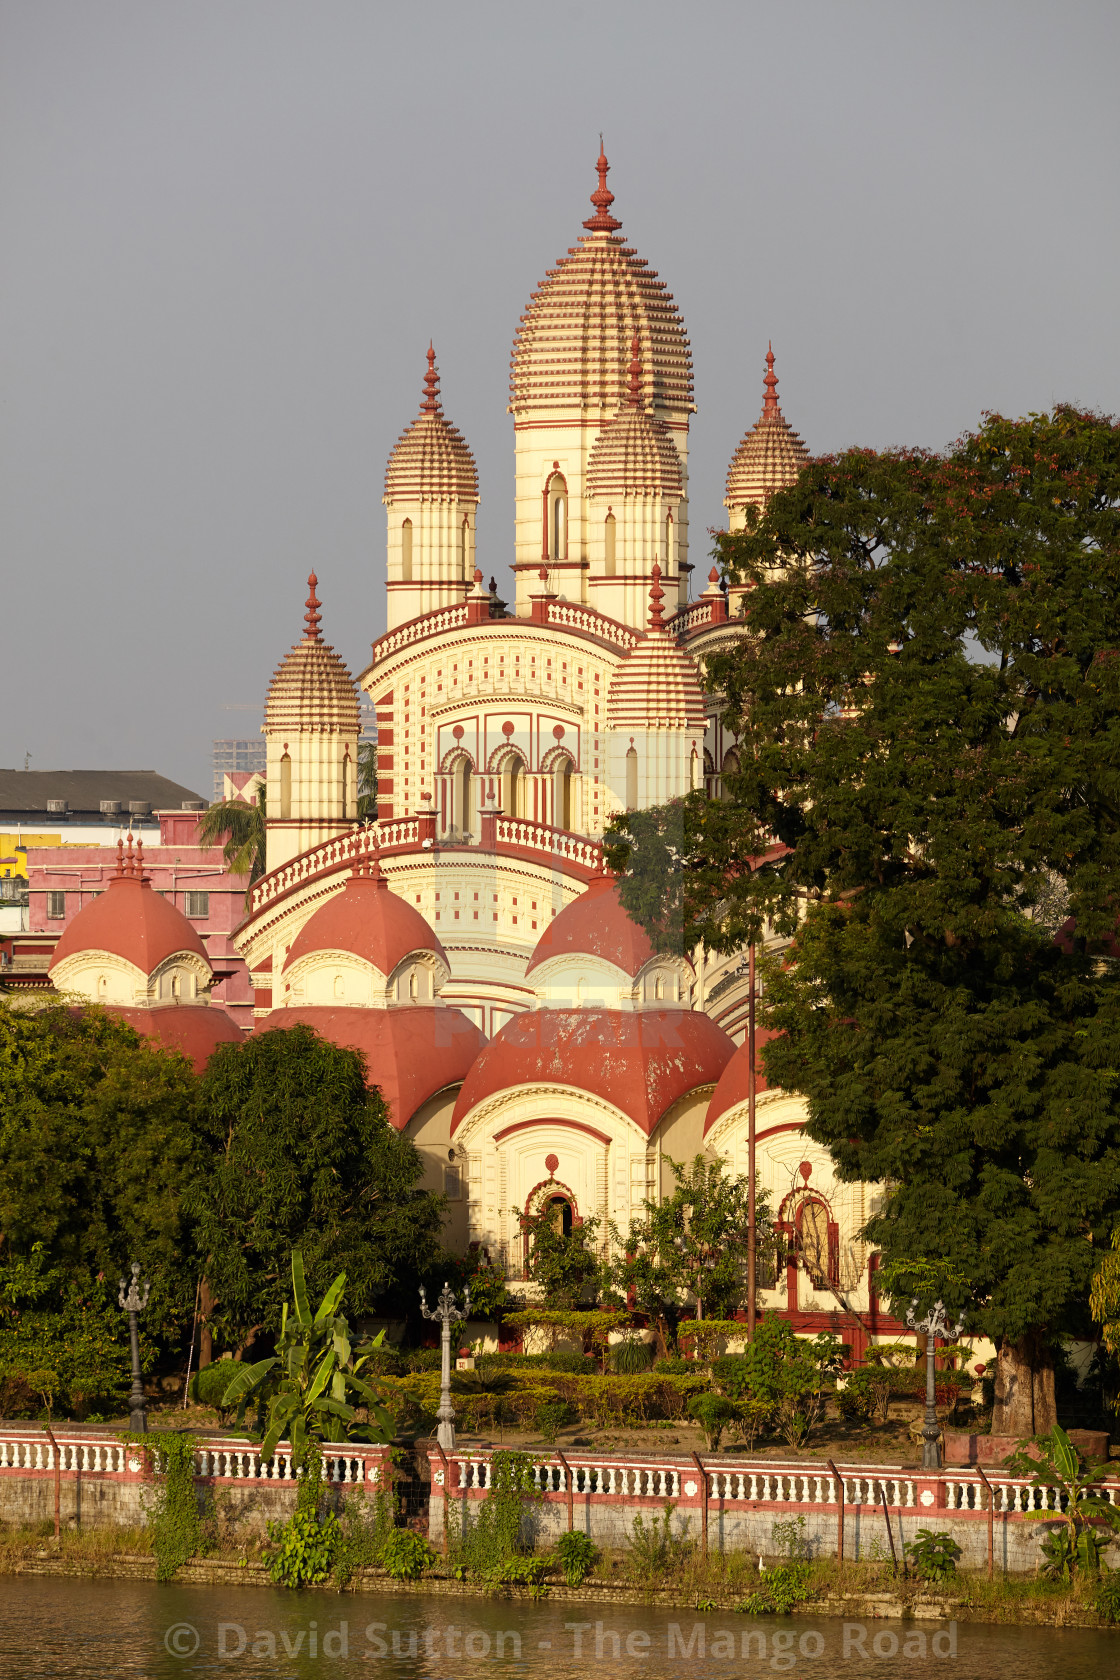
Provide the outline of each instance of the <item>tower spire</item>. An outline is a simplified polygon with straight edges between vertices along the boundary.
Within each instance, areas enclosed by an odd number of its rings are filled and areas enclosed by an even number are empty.
[[[596,211],[596,215],[584,221],[583,226],[591,231],[600,231],[613,232],[622,226],[621,222],[610,214],[610,208],[614,201],[614,196],[607,186],[606,179],[610,167],[604,151],[602,135],[600,135],[600,153],[596,164],[599,180],[598,188],[591,196],[590,200]]]
[[[661,571],[659,563],[655,560],[652,571],[652,582],[650,590],[649,627],[650,631],[661,631],[663,627],[663,613],[662,602],[664,595],[664,591],[661,585]]]
[[[307,610],[305,616],[306,633],[304,639],[316,642],[320,640],[319,628],[320,616],[319,608],[321,604],[316,594],[317,576],[313,570],[308,578],[309,594],[306,604]]]
[[[765,358],[767,365],[767,372],[764,379],[765,392],[763,414],[776,414],[779,410],[777,391],[778,378],[773,372],[775,359],[771,343],[768,342],[768,350]]]
[[[642,366],[640,356],[640,339],[636,333],[631,339],[631,360],[629,364],[629,390],[628,397],[629,405],[633,407],[640,407],[642,403]]]
[[[433,344],[431,340],[427,353],[427,371],[424,381],[425,395],[421,407],[421,412],[436,415],[441,414],[441,407],[439,387],[439,378]]]

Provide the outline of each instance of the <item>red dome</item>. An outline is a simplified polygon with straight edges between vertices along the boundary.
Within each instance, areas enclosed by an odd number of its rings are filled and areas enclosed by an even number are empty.
[[[736,1051],[723,1073],[709,1104],[704,1125],[705,1135],[723,1114],[748,1098],[749,1054],[745,1041]],[[772,1030],[756,1029],[756,1070],[755,1085],[756,1095],[760,1095],[768,1089],[761,1056],[762,1047],[776,1035]]]
[[[363,864],[356,866],[343,891],[334,895],[312,915],[295,939],[284,961],[285,971],[309,953],[324,951],[344,951],[366,961],[387,977],[404,957],[415,951],[430,951],[447,963],[442,944],[422,914],[390,889],[375,857],[366,874]]]
[[[525,974],[553,958],[568,953],[586,954],[611,962],[633,978],[656,953],[643,929],[627,915],[618,898],[618,878],[608,875],[594,876],[584,893],[560,912],[540,936]]]
[[[111,1006],[111,1013],[124,1020],[141,1035],[155,1040],[168,1050],[180,1052],[192,1062],[197,1072],[203,1071],[209,1058],[220,1043],[243,1043],[246,1036],[223,1009],[215,1006],[180,1004],[169,1004],[150,1008],[131,1008]]]
[[[190,952],[208,962],[206,947],[194,926],[169,900],[153,890],[150,881],[132,873],[113,876],[108,887],[81,910],[64,930],[51,958],[48,973],[66,958],[89,951],[104,951],[129,961],[147,977],[166,959],[181,952]]]
[[[648,1137],[674,1102],[698,1087],[715,1083],[734,1053],[734,1042],[703,1013],[681,1009],[633,1012],[590,1010],[545,1010],[520,1013],[505,1025],[478,1058],[458,1095],[451,1132],[474,1106],[493,1094],[524,1084],[554,1083],[600,1096],[630,1117]]]
[[[256,1032],[279,1030],[302,1023],[310,1026],[331,1043],[361,1052],[365,1058],[369,1084],[378,1086],[389,1108],[393,1124],[401,1131],[423,1103],[438,1091],[463,1081],[486,1041],[479,1028],[458,1010],[423,1006],[376,1009],[308,1006],[277,1010],[257,1023]]]

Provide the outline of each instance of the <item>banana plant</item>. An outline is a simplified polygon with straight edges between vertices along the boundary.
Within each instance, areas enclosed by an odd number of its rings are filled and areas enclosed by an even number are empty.
[[[1112,1505],[1100,1486],[1111,1473],[1109,1464],[1091,1468],[1073,1441],[1061,1427],[1056,1424],[1047,1435],[1019,1443],[1019,1450],[1003,1462],[1013,1473],[1033,1475],[1032,1486],[1057,1489],[1057,1501],[1062,1521],[1042,1542],[1046,1560],[1046,1572],[1068,1582],[1077,1568],[1098,1572],[1100,1555],[1109,1542],[1110,1533],[1120,1532],[1120,1507]]]
[[[336,1443],[349,1440],[390,1441],[395,1430],[392,1417],[360,1374],[373,1350],[383,1343],[384,1330],[375,1340],[355,1349],[347,1319],[338,1312],[347,1274],[338,1275],[313,1313],[307,1293],[302,1253],[292,1255],[293,1305],[285,1304],[274,1356],[236,1370],[221,1402],[224,1408],[238,1407],[237,1427],[244,1428],[247,1405],[256,1401],[258,1419],[263,1423],[262,1459],[270,1459],[280,1439],[289,1439],[295,1464],[301,1464],[311,1442]],[[369,1423],[356,1422],[356,1405],[366,1407]]]

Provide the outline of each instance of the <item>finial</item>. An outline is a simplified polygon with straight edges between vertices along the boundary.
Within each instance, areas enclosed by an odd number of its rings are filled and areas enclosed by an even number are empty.
[[[768,351],[765,359],[767,364],[767,372],[764,378],[765,393],[763,413],[777,413],[779,409],[778,399],[776,394],[778,381],[773,371],[775,359],[772,347],[772,343],[768,343]]]
[[[591,195],[591,202],[597,211],[596,215],[584,221],[583,226],[592,231],[601,231],[612,232],[621,227],[622,223],[610,214],[610,208],[614,200],[614,196],[607,187],[606,178],[610,167],[603,148],[602,134],[600,136],[600,153],[596,165],[599,177],[599,183],[597,191]]]
[[[319,631],[320,615],[319,608],[321,604],[316,595],[317,577],[314,571],[308,576],[309,594],[306,605],[305,623],[306,627],[305,640],[320,641]]]
[[[631,360],[629,366],[629,404],[633,407],[638,407],[642,405],[642,368],[640,357],[640,343],[637,333],[631,339]]]
[[[441,413],[441,406],[439,390],[439,379],[433,344],[430,340],[427,356],[427,371],[424,382],[425,396],[421,406],[421,412],[436,415]]]
[[[124,845],[123,838],[118,838],[117,847],[117,860],[116,877],[123,877],[124,873]]]
[[[126,876],[131,877],[134,871],[133,844],[133,835],[130,827],[127,839],[127,854],[124,860],[123,872]]]
[[[137,840],[137,846],[135,863],[136,875],[139,881],[143,882],[145,878],[144,874],[143,859],[143,843],[142,837]]]
[[[656,631],[662,629],[663,610],[661,603],[665,594],[660,584],[661,573],[659,563],[655,561],[652,573],[652,584],[650,590],[649,628]]]

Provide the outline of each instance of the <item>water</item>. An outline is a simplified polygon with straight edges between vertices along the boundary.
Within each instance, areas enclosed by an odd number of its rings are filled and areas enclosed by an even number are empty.
[[[1101,1680],[1120,1671],[1120,1635],[1099,1631],[887,1622],[856,1624],[809,1616],[766,1618],[647,1608],[510,1603],[485,1599],[308,1593],[90,1580],[0,1577],[0,1675],[5,1680],[194,1680],[197,1676],[236,1675],[239,1680],[508,1680],[526,1675],[547,1680],[632,1680],[726,1680],[780,1673],[858,1680],[996,1679],[1027,1674],[1031,1680]]]

